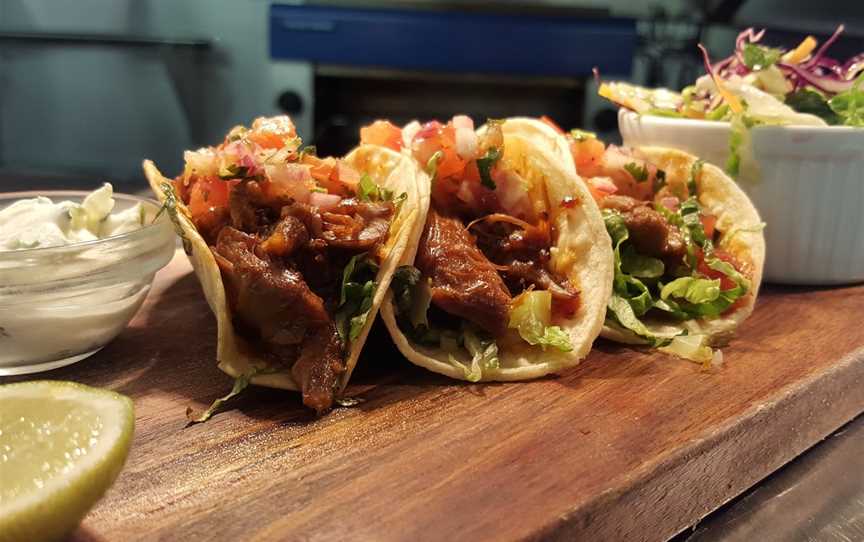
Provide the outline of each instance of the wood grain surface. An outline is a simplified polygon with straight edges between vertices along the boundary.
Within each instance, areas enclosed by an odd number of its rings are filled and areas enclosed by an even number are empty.
[[[74,534],[77,540],[501,540],[522,539],[663,540],[685,528],[770,473],[864,409],[864,287],[829,289],[766,288],[752,317],[725,354],[725,367],[707,373],[692,364],[599,341],[590,357],[575,371],[529,383],[477,385],[450,381],[407,364],[390,344],[383,326],[376,326],[347,393],[363,401],[315,420],[294,394],[255,388],[205,424],[186,425],[185,407],[203,408],[230,388],[231,380],[215,369],[215,324],[184,256],[180,255],[159,274],[145,306],[119,338],[95,356],[76,365],[39,376],[107,387],[133,397],[136,409],[136,433],[130,457],[115,485]]]

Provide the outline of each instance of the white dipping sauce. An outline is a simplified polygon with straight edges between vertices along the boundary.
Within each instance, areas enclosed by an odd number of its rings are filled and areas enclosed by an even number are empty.
[[[106,182],[102,187],[89,194],[80,204],[69,201],[55,202],[44,196],[16,201],[0,211],[0,250],[17,250],[65,245],[85,241],[90,241],[136,230],[144,224],[144,209],[140,203],[128,209],[112,214],[115,204],[112,185]]]

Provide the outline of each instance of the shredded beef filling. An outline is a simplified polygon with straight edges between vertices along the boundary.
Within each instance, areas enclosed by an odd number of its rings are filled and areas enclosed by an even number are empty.
[[[332,315],[338,303],[343,267],[353,255],[372,250],[386,239],[396,207],[391,203],[370,203],[347,199],[329,212],[321,213],[317,208],[288,199],[270,197],[258,182],[249,180],[236,185],[229,196],[230,224],[221,228],[212,249],[223,278],[229,303],[238,332],[251,339],[253,344],[262,343],[266,354],[291,368],[292,376],[301,388],[304,404],[320,413],[331,408],[339,377],[344,373],[347,347],[340,338]]]
[[[679,262],[686,254],[686,247],[682,236],[678,229],[672,225],[657,211],[653,209],[650,202],[637,200],[628,196],[612,195],[602,200],[601,208],[619,211],[623,217],[630,235],[630,240],[633,246],[640,254],[656,257],[671,262]]]
[[[482,221],[475,224],[471,230],[477,234],[478,247],[495,264],[512,294],[516,295],[532,287],[550,292],[553,298],[553,307],[556,313],[565,316],[572,316],[578,308],[579,298],[578,291],[567,280],[556,277],[549,271],[551,238],[550,232],[545,222],[538,226],[521,227],[509,222],[501,221]]]
[[[494,267],[477,246],[472,236],[458,218],[441,216],[434,209],[430,209],[417,254],[416,265],[423,275],[431,278],[432,303],[448,313],[472,322],[493,335],[499,335],[505,332],[507,327],[511,297],[502,279]]]

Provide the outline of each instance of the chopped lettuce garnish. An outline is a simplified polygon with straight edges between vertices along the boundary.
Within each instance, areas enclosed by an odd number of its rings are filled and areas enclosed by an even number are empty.
[[[660,351],[674,355],[701,364],[706,367],[710,366],[715,357],[715,353],[712,349],[709,344],[708,336],[703,334],[683,334],[675,337],[666,345],[659,348]]]
[[[311,156],[317,156],[317,147],[313,145],[307,145],[300,149],[298,153],[298,160],[302,160],[303,157],[308,155]]]
[[[661,299],[666,300],[670,297],[680,298],[692,304],[696,304],[712,302],[718,298],[720,294],[720,279],[708,279],[692,277],[680,277],[665,285],[661,290],[660,295]]]
[[[340,303],[335,316],[336,326],[342,340],[346,343],[353,341],[359,336],[367,320],[372,304],[377,285],[376,278],[378,267],[367,253],[362,253],[351,258],[343,271],[343,278],[340,293]]]
[[[483,338],[469,325],[463,325],[462,334],[464,347],[472,357],[471,364],[467,367],[459,363],[465,372],[465,376],[468,381],[475,382],[479,381],[482,377],[483,371],[496,369],[499,367],[498,350],[497,344],[494,339],[488,338]]]
[[[659,278],[664,274],[665,268],[663,261],[649,256],[645,256],[637,253],[633,247],[627,246],[620,255],[621,259],[621,270],[625,273],[643,279],[655,279]]]
[[[573,351],[569,336],[558,326],[551,326],[551,308],[552,300],[551,293],[545,290],[524,292],[515,299],[510,314],[509,327],[517,330],[522,339],[533,346],[540,346],[545,351],[546,347],[553,347],[563,352]]]
[[[501,157],[502,155],[501,149],[491,146],[483,157],[477,159],[477,166],[480,176],[481,184],[485,187],[495,191],[496,185],[491,176],[491,171],[494,166]]]
[[[191,407],[187,407],[186,412],[186,416],[190,423],[202,423],[208,420],[227,402],[238,395],[246,389],[254,376],[261,374],[268,374],[273,372],[271,369],[255,368],[247,374],[242,374],[235,379],[233,386],[230,392],[224,396],[218,398],[204,411],[196,414]]]
[[[756,71],[763,70],[777,63],[784,51],[780,49],[767,47],[758,45],[754,43],[748,43],[744,45],[743,54],[744,64],[752,70]]]
[[[850,89],[834,96],[828,103],[832,111],[842,119],[844,125],[858,127],[864,127],[864,89],[861,88],[864,83],[864,71],[857,78]]]
[[[374,202],[389,201],[393,200],[394,195],[393,191],[378,185],[373,180],[368,174],[364,173],[359,180],[357,191],[357,195],[360,200],[366,202]]]
[[[646,165],[640,165],[635,162],[631,162],[626,164],[625,164],[624,168],[633,178],[636,182],[643,182],[647,180],[649,175]]]

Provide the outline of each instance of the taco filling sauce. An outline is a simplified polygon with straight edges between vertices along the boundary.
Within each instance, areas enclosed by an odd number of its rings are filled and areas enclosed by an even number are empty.
[[[185,170],[175,181],[176,192],[189,209],[193,223],[210,246],[221,273],[235,329],[276,368],[290,368],[293,379],[301,389],[304,404],[320,412],[330,409],[339,378],[345,370],[350,343],[359,336],[371,306],[380,258],[378,249],[386,242],[397,207],[393,195],[340,159],[315,157],[314,150],[303,148],[289,117],[257,118],[250,129],[235,126],[221,145],[185,153]]]
[[[468,380],[479,380],[485,370],[498,368],[498,346],[520,342],[543,349],[551,347],[564,351],[572,350],[567,334],[556,323],[573,316],[580,306],[577,286],[552,271],[550,261],[556,235],[550,223],[544,186],[534,186],[505,163],[503,134],[500,124],[491,120],[482,135],[475,133],[472,119],[458,115],[444,125],[436,121],[409,124],[404,130],[380,120],[361,130],[361,141],[386,145],[398,151],[407,145],[412,155],[427,171],[432,180],[431,205],[417,253],[415,267],[401,267],[394,276],[393,290],[400,329],[416,343],[448,350],[451,363],[464,370]]]
[[[666,172],[659,169],[636,150],[605,145],[589,133],[574,131],[567,135],[578,173],[584,179],[600,208],[613,245],[615,260],[615,274],[612,298],[607,311],[607,324],[627,330],[656,346],[664,346],[680,341],[682,348],[696,344],[693,338],[684,340],[685,335],[670,335],[653,331],[643,321],[678,323],[706,318],[722,317],[736,310],[750,294],[751,265],[723,249],[725,234],[717,228],[717,218],[706,211],[699,202],[697,190],[702,173],[702,162],[697,160],[692,166],[687,179],[667,179]],[[706,348],[701,342],[696,349]]]

